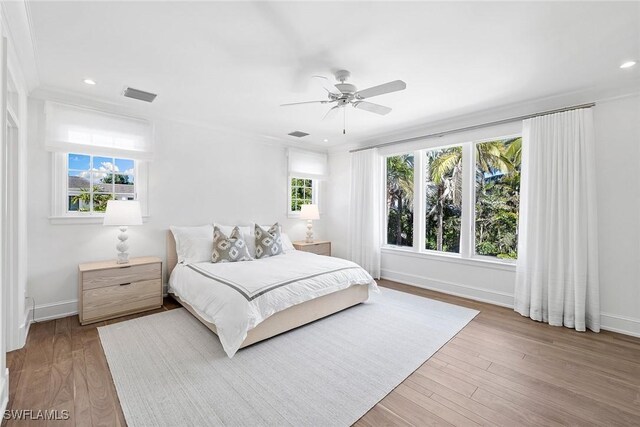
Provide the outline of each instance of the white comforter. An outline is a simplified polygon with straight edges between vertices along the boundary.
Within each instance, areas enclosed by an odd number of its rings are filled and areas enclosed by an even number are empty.
[[[225,351],[230,358],[235,354],[251,329],[273,314],[292,306],[355,285],[368,285],[372,291],[378,291],[376,283],[370,275],[355,263],[338,258],[317,255],[300,251],[292,252],[268,258],[244,262],[226,263],[215,263],[206,262],[187,265],[178,264],[171,274],[168,290],[173,293],[193,307],[202,318],[216,325],[217,333]]]

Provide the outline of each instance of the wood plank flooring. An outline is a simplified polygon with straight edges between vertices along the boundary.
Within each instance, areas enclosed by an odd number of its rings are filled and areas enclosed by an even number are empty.
[[[514,426],[518,425],[627,426],[640,425],[640,339],[612,333],[580,333],[531,321],[508,309],[382,280],[379,285],[479,310],[480,314],[455,337],[357,422],[356,426],[396,425],[400,426],[447,425],[469,426],[480,425]],[[69,411],[70,419],[65,421],[4,421],[3,425],[125,426],[125,422],[98,335],[95,327],[178,307],[176,302],[168,297],[160,310],[86,326],[79,325],[77,316],[33,324],[25,348],[6,354],[10,374],[10,399],[8,409],[56,409]]]

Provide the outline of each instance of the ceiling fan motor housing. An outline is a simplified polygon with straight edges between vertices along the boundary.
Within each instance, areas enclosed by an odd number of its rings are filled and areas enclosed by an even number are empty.
[[[344,83],[351,75],[351,73],[347,70],[339,70],[335,72],[334,75],[337,81]]]
[[[357,90],[356,86],[352,84],[346,83],[339,83],[334,86],[338,89],[338,90],[344,94],[352,94],[356,92]]]

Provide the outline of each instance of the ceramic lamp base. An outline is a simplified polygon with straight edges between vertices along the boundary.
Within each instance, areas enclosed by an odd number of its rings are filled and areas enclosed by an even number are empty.
[[[307,229],[305,242],[308,243],[313,243],[313,231],[312,220],[307,220]]]
[[[126,233],[127,229],[126,225],[119,228],[121,232],[118,236],[119,242],[116,247],[118,251],[117,264],[125,264],[129,262],[129,256],[128,252],[129,247],[127,243],[128,236]]]

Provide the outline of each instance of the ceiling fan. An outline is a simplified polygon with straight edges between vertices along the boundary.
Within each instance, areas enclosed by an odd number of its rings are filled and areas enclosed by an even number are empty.
[[[348,104],[355,108],[367,111],[381,115],[385,115],[393,110],[388,107],[366,101],[364,100],[377,96],[406,89],[406,83],[400,80],[393,81],[358,91],[356,86],[345,81],[350,77],[351,73],[346,70],[339,70],[334,73],[335,78],[339,83],[333,85],[325,76],[312,76],[319,81],[327,92],[328,99],[323,100],[281,104],[281,106],[288,106],[319,103],[322,104],[335,104],[325,115],[323,120],[335,113],[342,107],[344,115],[346,110],[345,108]],[[343,125],[343,134],[346,133]]]

